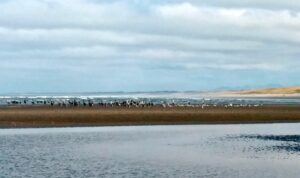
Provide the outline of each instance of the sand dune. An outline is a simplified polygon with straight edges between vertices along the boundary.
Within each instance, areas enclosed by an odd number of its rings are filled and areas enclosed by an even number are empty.
[[[237,93],[240,94],[300,94],[300,86],[294,86],[296,87],[292,87],[276,88],[268,88],[264,89],[250,90],[245,90]]]

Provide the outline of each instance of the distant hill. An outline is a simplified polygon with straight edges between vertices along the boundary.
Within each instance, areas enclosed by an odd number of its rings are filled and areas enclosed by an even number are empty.
[[[300,94],[300,86],[294,86],[296,87],[292,87],[276,88],[268,88],[264,89],[250,90],[246,90],[238,92],[238,94]]]

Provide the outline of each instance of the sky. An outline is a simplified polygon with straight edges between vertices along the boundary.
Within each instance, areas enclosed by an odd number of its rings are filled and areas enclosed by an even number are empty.
[[[257,88],[300,85],[300,0],[294,0],[214,0],[193,0],[187,1],[175,0],[23,0],[0,0],[0,93],[21,92],[69,92],[146,91],[176,91]]]

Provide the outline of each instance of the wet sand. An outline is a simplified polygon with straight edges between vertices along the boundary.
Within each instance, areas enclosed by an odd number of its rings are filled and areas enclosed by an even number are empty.
[[[126,108],[118,107],[114,108],[94,107],[70,107],[66,108],[45,106],[34,106],[26,107],[16,106],[4,107],[0,108],[0,128],[15,128],[38,127],[66,127],[89,126],[108,126],[131,125],[157,125],[188,124],[234,124],[257,123],[279,123],[300,122],[300,105],[277,105],[275,106],[268,106],[237,108],[211,107],[200,109],[202,108],[182,107],[164,108],[160,107],[144,108]]]

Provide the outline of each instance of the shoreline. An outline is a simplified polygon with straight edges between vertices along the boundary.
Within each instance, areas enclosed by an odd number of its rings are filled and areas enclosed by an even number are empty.
[[[264,106],[248,108],[235,108],[213,107],[208,107],[204,109],[198,108],[183,107],[163,108],[159,107],[147,108],[108,108],[96,107],[92,108],[86,107],[72,107],[66,108],[42,106],[22,107],[18,106],[14,107],[8,107],[0,108],[0,128],[29,128],[74,127],[123,126],[157,125],[192,125],[205,124],[209,125],[214,124],[252,124],[275,123],[296,123],[300,122],[300,105],[271,105],[267,106]]]
[[[117,124],[118,123],[113,124],[109,124],[105,125],[106,124],[96,125],[77,125],[79,124],[73,125],[50,125],[42,126],[44,125],[34,126],[19,126],[15,127],[7,126],[0,126],[0,130],[9,129],[35,129],[54,128],[84,128],[103,127],[126,127],[137,126],[135,127],[142,126],[183,126],[202,125],[208,125],[206,126],[215,125],[247,125],[266,124],[295,124],[300,123],[300,121],[291,121],[281,120],[283,121],[265,122],[256,122],[258,121],[250,122],[242,122],[244,123],[238,122],[202,122],[196,123],[198,122],[184,123],[180,122],[176,123],[169,123],[171,122],[165,123],[151,123],[143,124],[145,123],[137,124],[139,123]]]

